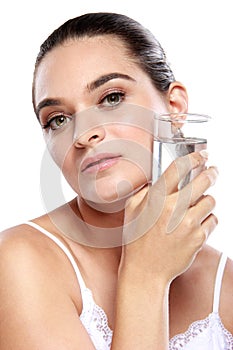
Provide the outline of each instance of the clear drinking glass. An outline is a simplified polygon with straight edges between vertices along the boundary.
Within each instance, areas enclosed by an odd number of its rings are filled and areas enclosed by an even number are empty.
[[[203,114],[187,113],[166,113],[164,114],[156,114],[154,121],[154,133],[153,156],[152,183],[156,182],[157,180],[173,160],[189,153],[204,150],[207,148],[207,143],[208,127],[211,117]],[[182,180],[179,186],[180,188],[184,186],[202,170],[199,168],[192,171]]]

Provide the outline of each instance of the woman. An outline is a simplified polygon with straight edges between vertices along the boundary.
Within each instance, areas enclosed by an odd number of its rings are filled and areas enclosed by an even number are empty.
[[[212,196],[204,194],[217,178],[216,167],[206,168],[207,153],[197,152],[180,158],[170,166],[155,184],[151,185],[150,157],[152,148],[151,119],[154,112],[187,112],[188,97],[184,86],[175,80],[162,48],[152,35],[138,23],[125,16],[108,13],[94,13],[71,19],[51,34],[41,47],[36,63],[33,85],[33,104],[50,154],[77,195],[74,200],[40,217],[1,233],[0,297],[1,301],[0,318],[1,350],[10,349],[89,349],[233,349],[233,315],[232,306],[233,264],[219,252],[206,245],[206,240],[218,222],[213,212],[215,202]],[[205,168],[194,180],[178,191],[178,182],[199,165]]]

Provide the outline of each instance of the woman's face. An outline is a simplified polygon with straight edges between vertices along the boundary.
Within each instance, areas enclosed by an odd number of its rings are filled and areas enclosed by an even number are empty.
[[[115,201],[126,196],[150,181],[151,175],[152,128],[153,112],[166,112],[165,98],[154,87],[149,78],[139,67],[135,62],[128,57],[127,52],[120,40],[111,36],[100,36],[92,38],[86,38],[70,41],[54,49],[45,56],[38,67],[35,80],[35,103],[38,115],[49,151],[71,186],[80,196],[91,202],[99,203]]]

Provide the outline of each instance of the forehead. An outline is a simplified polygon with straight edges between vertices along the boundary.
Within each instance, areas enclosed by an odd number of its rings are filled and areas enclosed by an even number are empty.
[[[51,50],[42,60],[37,69],[35,80],[35,101],[45,97],[44,95],[54,95],[59,96],[64,93],[65,86],[72,86],[79,91],[85,88],[89,82],[94,80],[97,76],[111,72],[135,72],[136,64],[130,57],[126,48],[121,40],[112,36],[96,36],[98,37],[75,39],[67,42]]]

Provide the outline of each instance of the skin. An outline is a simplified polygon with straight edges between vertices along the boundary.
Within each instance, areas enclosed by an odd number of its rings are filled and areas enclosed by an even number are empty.
[[[191,169],[205,164],[206,160],[198,152],[172,165],[154,186],[145,185],[150,179],[147,171],[129,161],[132,153],[121,148],[121,141],[136,142],[140,149],[151,151],[151,134],[146,130],[131,125],[127,126],[108,124],[87,128],[78,136],[78,124],[70,122],[65,126],[64,131],[54,132],[45,128],[44,136],[52,157],[62,170],[65,177],[80,197],[51,213],[32,220],[60,238],[73,253],[87,286],[92,290],[96,303],[104,309],[108,317],[109,325],[114,331],[112,349],[168,349],[168,339],[179,333],[185,332],[192,322],[205,318],[212,312],[213,290],[220,253],[205,244],[207,238],[217,224],[217,219],[212,213],[215,203],[213,197],[203,194],[216,180],[217,172],[214,167],[207,168],[181,193],[176,190],[179,179],[177,168],[184,175]],[[82,311],[82,301],[79,287],[73,270],[63,252],[51,241],[27,225],[21,225],[1,233],[0,290],[0,299],[6,301],[1,304],[0,316],[1,350],[10,349],[25,350],[41,348],[45,349],[94,349],[89,337],[77,316]],[[127,55],[121,42],[117,38],[99,37],[70,42],[51,51],[40,64],[35,79],[35,97],[36,107],[47,98],[59,100],[59,104],[42,108],[38,115],[41,125],[46,124],[50,116],[60,111],[68,115],[80,114],[85,116],[86,111],[99,103],[105,94],[111,92],[125,92],[124,102],[151,110],[177,112],[187,110],[187,92],[179,82],[172,83],[166,95],[161,95],[153,86],[149,78]],[[69,227],[69,209],[97,228],[119,227],[121,231],[124,224],[136,219],[135,231],[140,233],[147,218],[156,208],[162,209],[155,224],[136,240],[122,247],[98,248],[83,245],[64,235],[64,229]],[[104,150],[110,145],[115,146],[116,139],[123,155],[114,165],[94,174],[81,173],[82,163],[89,156]],[[233,334],[233,313],[229,308],[233,301],[232,289],[233,273],[233,262],[228,260],[224,275],[220,307],[220,313],[224,326]],[[166,231],[171,219],[175,204],[180,195],[187,197],[187,193],[193,194],[178,226],[167,236]],[[131,78],[114,78],[94,89],[90,88],[98,78],[116,72],[126,75]],[[130,186],[120,190],[117,186],[123,178]],[[62,217],[63,230],[53,222],[56,217]],[[146,209],[144,220],[136,214]],[[159,198],[165,182],[164,198]],[[135,194],[127,195],[129,187]],[[123,233],[129,234],[126,224]],[[143,319],[143,336],[141,324]]]

